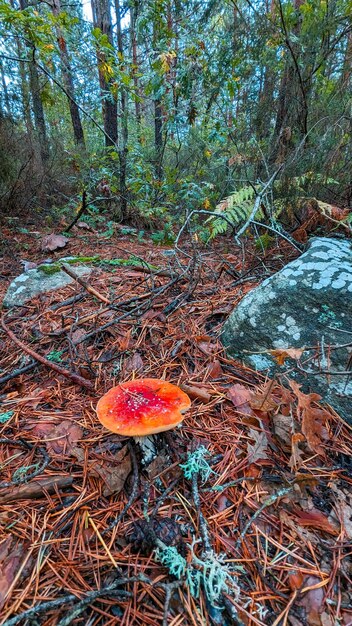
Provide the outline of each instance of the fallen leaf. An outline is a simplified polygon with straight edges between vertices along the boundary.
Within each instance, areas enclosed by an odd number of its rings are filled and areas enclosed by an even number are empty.
[[[345,532],[346,536],[349,540],[352,540],[352,501],[350,493],[346,492],[347,491],[341,489],[334,484],[331,484],[330,488],[334,492],[335,496],[335,504],[336,510],[338,514],[338,520],[341,524],[342,527]]]
[[[92,231],[93,231],[93,228],[87,224],[87,223],[83,221],[79,221],[76,225],[78,228],[87,230]]]
[[[298,413],[301,417],[302,422],[301,425],[302,432],[306,438],[307,444],[310,450],[318,454],[323,454],[324,450],[322,446],[322,440],[327,438],[326,430],[323,426],[323,421],[329,416],[328,412],[314,405],[321,400],[321,396],[315,393],[305,394],[299,390],[301,386],[291,379],[289,383],[297,398],[298,402]]]
[[[292,470],[296,471],[302,466],[303,462],[303,451],[299,447],[299,443],[305,440],[304,436],[300,433],[296,433],[292,435],[291,444],[291,456],[289,461],[289,465]]]
[[[268,440],[265,431],[260,431],[253,429],[249,429],[249,437],[254,440],[254,444],[247,443],[248,461],[249,465],[255,463],[260,460],[267,459],[268,457],[267,451],[268,445]]]
[[[316,587],[315,589],[310,589],[304,594],[302,598],[297,601],[297,605],[305,608],[306,612],[307,623],[310,626],[322,626],[321,616],[324,606],[324,600],[325,592],[323,587]],[[320,578],[312,576],[310,576],[305,579],[303,584],[304,588],[317,586],[322,582]]]
[[[18,572],[25,550],[22,544],[16,544],[16,541],[9,535],[0,545],[0,610],[3,606],[8,592]]]
[[[254,410],[258,410],[263,412],[267,412],[277,409],[279,402],[273,395],[273,382],[269,380],[262,388],[258,388],[252,396],[250,401],[250,405]]]
[[[58,249],[62,248],[66,246],[69,240],[68,238],[62,235],[58,235],[53,233],[42,238],[40,245],[42,251],[54,251]]]
[[[286,444],[291,446],[293,426],[293,420],[291,415],[284,415],[279,413],[273,415],[272,418],[274,429],[275,434],[280,440]]]
[[[338,530],[334,527],[325,514],[318,510],[304,511],[294,508],[293,511],[294,516],[298,519],[299,524],[302,526],[310,527],[319,529],[333,535],[338,535]]]
[[[292,359],[298,361],[302,355],[305,349],[295,348],[288,348],[286,349],[282,349],[270,350],[271,355],[273,356],[279,365],[283,365],[286,359]]]
[[[198,387],[193,385],[189,385],[181,384],[180,386],[181,390],[185,392],[191,399],[196,399],[200,400],[204,403],[206,403],[210,402],[211,398],[211,394],[210,394],[208,389],[203,387]]]
[[[209,364],[207,372],[207,376],[211,378],[216,379],[221,378],[222,374],[224,373],[219,360],[214,360],[213,362]]]
[[[131,341],[131,337],[132,329],[130,329],[126,331],[126,332],[119,340],[119,349],[123,352],[127,350],[130,346]]]
[[[238,411],[244,414],[249,415],[253,415],[253,412],[249,404],[249,403],[252,398],[252,392],[246,387],[240,384],[236,383],[230,387],[227,391],[227,396],[231,401]]]
[[[40,422],[35,425],[32,432],[39,438],[45,440],[48,451],[53,454],[68,455],[73,454],[73,449],[78,440],[82,439],[83,433],[82,428],[76,423],[69,420],[64,420],[58,423],[50,422]]]
[[[213,354],[219,350],[217,344],[203,341],[204,342],[199,342],[198,345],[199,349],[206,355],[209,356]]]
[[[124,374],[128,374],[132,372],[137,372],[138,370],[142,370],[144,366],[144,363],[142,358],[139,352],[135,352],[134,354],[126,359],[123,364]]]
[[[126,480],[131,471],[131,459],[127,446],[124,446],[114,457],[114,462],[108,464],[106,461],[104,464],[94,463],[93,469],[95,473],[99,475],[103,479],[105,486],[103,489],[103,495],[107,496],[120,493],[124,486]]]

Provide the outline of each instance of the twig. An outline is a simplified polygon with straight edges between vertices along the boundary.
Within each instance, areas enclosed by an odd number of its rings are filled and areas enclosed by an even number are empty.
[[[105,304],[109,305],[110,303],[109,299],[104,296],[98,292],[95,288],[91,287],[87,282],[76,274],[69,265],[63,263],[61,267],[62,270],[82,286],[87,291]]]
[[[18,368],[0,378],[0,385],[4,384],[9,381],[21,375],[33,370],[34,369],[39,365],[36,361],[20,368]]]
[[[23,620],[34,618],[38,615],[53,610],[77,600],[77,596],[72,594],[68,594],[60,598],[36,605],[16,616],[5,621],[1,626],[15,626]],[[80,606],[83,601],[86,606],[100,597],[109,595],[117,592],[122,593],[122,590],[116,589],[120,585],[139,581],[142,582],[150,583],[149,579],[143,576],[117,579],[110,586],[89,592],[79,603]],[[123,592],[125,596],[129,592]]]
[[[116,598],[121,600],[128,597],[133,597],[133,593],[122,590],[116,589],[109,589],[111,590],[104,591],[94,597],[89,597],[85,598],[79,602],[70,610],[69,614],[65,616],[58,622],[57,626],[69,626],[76,617],[78,617],[93,600],[102,595],[108,595]]]
[[[56,303],[49,308],[53,311],[55,311],[66,306],[68,306],[77,302],[81,301],[85,296],[85,294],[81,293],[73,296],[64,301]]]
[[[235,549],[239,548],[244,538],[251,526],[253,522],[257,519],[264,509],[273,504],[279,499],[283,496],[290,492],[294,487],[293,485],[288,487],[284,487],[280,489],[274,494],[267,498],[249,520],[242,531],[235,545]]]
[[[23,477],[13,479],[9,482],[4,482],[0,483],[0,488],[10,487],[24,483],[28,483],[32,479],[42,473],[48,465],[50,461],[50,457],[49,456],[44,448],[39,447],[35,449],[40,453],[43,458],[41,463],[34,471],[30,473],[26,473]],[[15,440],[7,438],[0,438],[0,444],[4,444],[17,447],[21,447],[27,451],[31,451],[33,449],[33,445],[23,440]]]
[[[201,507],[197,480],[198,478],[198,473],[195,472],[192,477],[192,493],[195,507],[198,513],[199,521],[199,529],[202,537],[204,549],[205,553],[211,552],[211,545],[207,523],[205,519],[201,510]]]
[[[23,499],[34,499],[41,496],[46,492],[50,493],[54,492],[58,489],[62,489],[73,484],[73,476],[48,476],[33,482],[29,482],[23,485],[13,488],[10,492],[6,493],[0,497],[0,503],[1,505],[6,503]]]
[[[7,326],[4,321],[4,317],[2,315],[1,321],[1,325],[3,329],[9,337],[18,347],[37,361],[42,364],[67,378],[73,382],[91,390],[93,389],[93,385],[91,382],[79,375],[71,372],[61,367],[55,363],[50,361],[41,355],[40,355],[27,346],[20,340],[16,336]]]
[[[256,214],[257,213],[263,197],[268,189],[273,183],[284,166],[283,163],[274,173],[267,182],[257,196],[251,213],[246,221],[240,229],[236,234],[236,240],[238,241],[241,236],[247,229],[252,222]]]
[[[87,207],[86,198],[87,200],[87,194],[86,190],[83,190],[82,197],[82,201],[81,206],[75,217],[68,227],[66,229],[65,227],[65,232],[69,232],[77,222],[82,215],[85,211]]]

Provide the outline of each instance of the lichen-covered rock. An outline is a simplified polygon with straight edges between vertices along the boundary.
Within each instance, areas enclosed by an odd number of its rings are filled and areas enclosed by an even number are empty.
[[[221,339],[229,354],[241,359],[255,369],[273,372],[291,370],[289,376],[302,383],[302,389],[318,392],[343,418],[352,423],[351,397],[352,393],[352,372],[348,375],[347,370],[351,367],[352,345],[339,348],[334,347],[352,343],[352,247],[350,241],[330,238],[313,238],[309,244],[307,251],[245,296],[224,325]],[[288,348],[306,348],[299,364],[290,360],[280,367],[269,351]]]
[[[15,278],[10,284],[3,300],[3,306],[8,308],[22,305],[40,294],[59,289],[75,281],[63,271],[58,271],[50,275],[48,275],[40,269],[31,269]],[[74,266],[74,272],[79,276],[89,275],[91,271],[90,267],[78,266]]]

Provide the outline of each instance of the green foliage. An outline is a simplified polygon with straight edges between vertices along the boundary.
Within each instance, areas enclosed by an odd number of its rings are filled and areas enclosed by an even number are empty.
[[[266,230],[266,232],[258,237],[255,241],[255,246],[258,251],[267,250],[272,244],[275,240],[275,238],[269,235],[269,234]]]
[[[227,218],[227,220],[213,216],[209,217],[207,222],[211,224],[211,239],[215,238],[217,235],[226,233],[230,226],[228,222],[230,222],[232,227],[234,228],[247,220],[253,209],[255,194],[255,188],[246,186],[235,192],[229,196],[219,204],[217,206],[215,212]],[[259,207],[256,217],[263,217],[261,208]]]

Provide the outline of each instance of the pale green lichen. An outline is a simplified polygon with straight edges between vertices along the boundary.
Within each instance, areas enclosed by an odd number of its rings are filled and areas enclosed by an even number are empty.
[[[234,569],[240,570],[225,563],[226,555],[221,554],[217,555],[212,551],[208,552],[203,559],[196,556],[193,549],[198,540],[193,542],[189,547],[191,551],[191,562],[187,563],[186,559],[180,555],[175,547],[163,546],[159,541],[159,546],[156,550],[155,556],[156,560],[168,568],[169,572],[179,580],[184,578],[192,596],[197,599],[202,587],[207,599],[212,606],[216,607],[223,593],[238,597],[239,591],[237,580]]]
[[[206,482],[209,478],[211,474],[217,475],[215,474],[217,473],[213,471],[205,457],[210,456],[210,452],[208,450],[205,446],[201,446],[189,455],[186,462],[180,465],[183,470],[184,475],[187,479],[191,479],[195,474],[199,474],[203,482]]]
[[[180,579],[185,575],[187,567],[187,563],[185,559],[180,555],[175,547],[170,546],[166,546],[161,548],[159,546],[156,550],[155,555],[155,559],[163,565],[169,570],[170,574]]]

